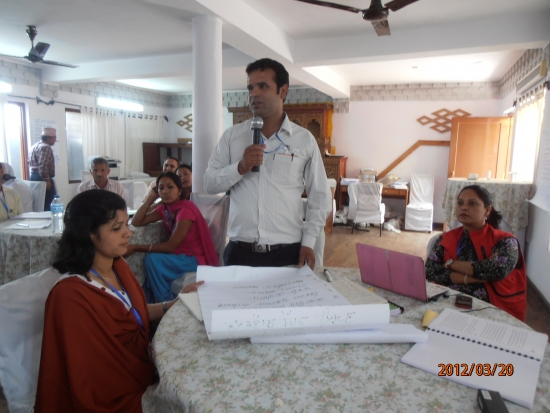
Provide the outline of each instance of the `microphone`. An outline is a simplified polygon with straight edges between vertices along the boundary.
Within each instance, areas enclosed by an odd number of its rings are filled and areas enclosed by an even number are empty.
[[[4,174],[2,177],[3,181],[6,182],[12,179],[14,179],[17,177],[13,176],[12,176],[8,174]]]
[[[252,137],[252,143],[255,145],[261,145],[261,132],[263,125],[263,121],[261,117],[255,116],[252,120],[251,124],[251,128],[253,132]],[[259,172],[260,170],[260,166],[255,166],[252,168],[252,172]]]

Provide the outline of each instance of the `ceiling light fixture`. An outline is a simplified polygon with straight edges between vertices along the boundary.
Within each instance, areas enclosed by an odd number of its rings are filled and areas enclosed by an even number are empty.
[[[110,108],[125,110],[139,112],[143,112],[144,108],[143,105],[131,102],[117,100],[113,99],[98,97],[97,100],[97,104],[100,106]]]
[[[0,93],[11,93],[12,91],[12,85],[9,83],[4,82],[0,81]]]
[[[503,114],[507,115],[508,114],[509,114],[515,111],[515,106],[513,106],[509,108],[504,111]]]

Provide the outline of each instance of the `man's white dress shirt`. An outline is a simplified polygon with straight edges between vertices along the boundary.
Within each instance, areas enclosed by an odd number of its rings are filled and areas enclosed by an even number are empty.
[[[228,237],[233,241],[256,242],[263,244],[288,244],[301,242],[302,246],[314,248],[316,240],[326,223],[326,219],[332,208],[331,194],[327,180],[325,170],[316,140],[308,130],[290,121],[286,115],[278,133],[265,140],[264,158],[259,173],[250,172],[240,176],[238,169],[238,165],[243,156],[245,148],[252,144],[251,120],[235,125],[224,132],[210,159],[204,180],[205,188],[208,193],[214,194],[231,190]],[[305,187],[308,198],[306,220],[302,218],[303,202],[301,197]]]
[[[108,179],[108,182],[105,188],[100,188],[96,185],[93,179],[80,184],[77,190],[77,194],[88,190],[95,189],[101,189],[109,191],[115,193],[119,195],[124,199],[126,198],[123,186],[118,182],[114,180]]]

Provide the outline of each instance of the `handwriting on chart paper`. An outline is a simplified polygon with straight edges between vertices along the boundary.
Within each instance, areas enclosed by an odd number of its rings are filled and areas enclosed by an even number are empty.
[[[217,310],[212,312],[212,328],[210,334],[212,339],[252,337],[270,335],[290,335],[319,332],[344,331],[362,329],[387,324],[389,317],[389,312],[387,304],[383,305],[356,305],[312,307],[246,309],[225,310],[221,311]]]

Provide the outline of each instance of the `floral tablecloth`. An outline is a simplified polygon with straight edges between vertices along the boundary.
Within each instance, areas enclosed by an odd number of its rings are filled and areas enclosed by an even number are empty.
[[[476,184],[488,190],[492,197],[494,208],[502,214],[504,222],[508,224],[516,236],[520,230],[528,225],[528,201],[533,185],[526,183],[516,183],[500,180],[470,180],[463,178],[449,178],[444,192],[442,206],[445,210],[445,221],[451,228],[455,228],[459,225],[456,216],[456,200],[459,193],[465,186]]]
[[[13,219],[0,223],[0,286],[14,280],[50,267],[55,257],[60,234],[53,234],[51,227],[43,229],[33,230],[24,229],[20,230],[4,229],[14,223]],[[166,234],[161,221],[142,227],[129,226],[134,234],[131,240],[132,244],[144,244],[157,243]],[[145,272],[143,260],[145,253],[136,253],[126,259],[139,281],[143,282],[145,278]]]
[[[179,412],[200,413],[231,412],[436,412],[479,412],[476,401],[476,390],[427,373],[400,362],[400,358],[411,348],[412,344],[334,345],[300,344],[252,344],[247,340],[208,341],[204,326],[191,315],[181,302],[177,302],[165,316],[159,326],[153,342],[154,358],[160,374],[160,384],[149,387],[142,400],[144,412]],[[426,308],[440,312],[447,307],[455,307],[453,298],[440,298],[437,302],[423,303],[376,288],[378,294],[405,307],[404,314],[390,317],[393,323],[409,323],[419,328]],[[547,349],[540,374],[533,412],[550,412],[550,348]],[[476,316],[527,328],[527,326],[501,310],[492,308],[474,313]],[[358,269],[331,268],[335,280],[345,277],[358,283],[357,288],[361,288]],[[529,410],[506,401],[509,412],[528,412]],[[474,298],[474,309],[491,306]],[[322,270],[315,270],[320,277]]]

